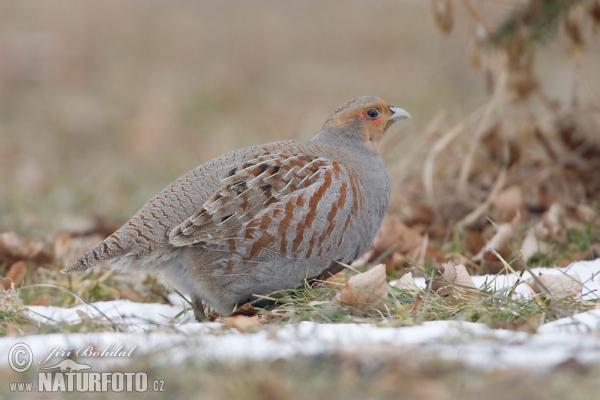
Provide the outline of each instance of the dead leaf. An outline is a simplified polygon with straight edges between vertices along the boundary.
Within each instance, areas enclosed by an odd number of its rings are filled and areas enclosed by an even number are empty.
[[[391,275],[395,272],[403,269],[409,265],[407,261],[404,256],[397,252],[393,252],[391,256],[388,259],[386,265],[386,274]]]
[[[569,222],[567,217],[565,208],[558,203],[554,203],[544,214],[541,221],[527,231],[521,247],[522,254],[525,261],[529,260],[532,256],[538,253],[547,255],[552,249],[546,241],[551,238],[562,241],[564,235],[569,224],[575,226],[577,225],[575,221]]]
[[[411,272],[407,272],[399,279],[398,280],[394,286],[402,290],[405,290],[412,293],[417,293],[421,290],[415,285],[414,280]]]
[[[373,250],[371,249],[362,255],[351,264],[351,266],[356,267],[363,267],[367,265],[371,259],[374,259],[373,254]]]
[[[495,198],[492,203],[496,212],[496,219],[503,222],[512,220],[517,214],[522,212],[524,204],[522,191],[519,185],[512,185],[499,193]]]
[[[504,262],[511,256],[512,252],[511,248],[507,246],[504,246],[496,250],[496,252],[502,258],[500,259],[497,255],[492,252],[485,252],[481,263],[482,269],[486,271],[491,274],[497,274],[504,270],[505,266]],[[521,268],[518,266],[513,266],[514,270],[518,270]]]
[[[27,264],[23,261],[18,261],[12,265],[6,274],[6,276],[0,280],[2,286],[6,291],[13,287],[15,288],[20,286],[22,282],[27,271]]]
[[[93,320],[92,319],[88,314],[83,311],[79,310],[76,310],[77,314],[80,318],[83,323],[89,322]]]
[[[598,219],[598,215],[595,210],[590,207],[586,205],[580,204],[579,204],[575,206],[575,212],[578,218],[582,221],[587,223],[592,222],[597,219]]]
[[[482,260],[484,255],[489,249],[493,249],[497,250],[505,246],[507,241],[514,235],[516,227],[521,218],[520,217],[520,213],[517,213],[510,223],[504,223],[499,225],[496,233],[484,247],[477,255],[473,257],[473,262],[478,262]]]
[[[473,289],[477,289],[477,288],[463,264],[459,264],[457,265],[452,262],[447,262],[442,265],[443,271],[442,275],[434,279],[431,286],[434,291],[442,296],[447,296],[450,294],[450,290],[455,288],[461,290],[470,288]]]
[[[91,249],[104,240],[104,236],[99,234],[83,235],[75,235],[68,233],[62,233],[57,239],[54,245],[54,252],[57,260],[61,261],[65,265],[69,265],[80,257],[86,252]]]
[[[477,288],[469,274],[463,264],[456,265],[452,262],[448,262],[443,264],[444,271],[443,276],[449,281],[455,285],[477,289]]]
[[[344,288],[340,291],[340,302],[351,305],[356,308],[363,310],[371,310],[373,306],[381,304],[383,299],[387,298],[388,292],[388,285],[386,279],[385,264],[380,264],[375,267],[365,272],[351,277]]]
[[[534,255],[538,253],[544,254],[548,254],[551,249],[549,245],[543,240],[548,237],[548,232],[542,223],[538,223],[533,227],[529,228],[526,234],[521,247],[521,251],[523,259],[526,262]]]
[[[430,261],[433,265],[433,267],[437,269],[441,269],[444,262],[448,259],[448,255],[442,249],[432,246],[428,246],[425,251],[424,257],[425,261]]]
[[[28,260],[37,265],[42,264],[46,264],[52,262],[53,258],[51,254],[45,251],[43,243],[34,241],[21,239],[13,232],[0,233],[0,264],[6,264],[11,265],[18,261]]]
[[[486,243],[485,239],[480,233],[476,232],[470,232],[465,239],[464,244],[464,252],[470,255],[475,255],[479,253],[484,247]]]
[[[542,325],[542,318],[537,315],[533,315],[526,318],[521,316],[516,319],[512,321],[503,321],[493,324],[493,329],[504,329],[521,332],[526,332],[531,334],[535,334],[540,325]]]
[[[375,238],[372,247],[374,255],[373,253],[372,259],[378,256],[392,248],[396,251],[402,254],[407,253],[418,247],[423,240],[422,236],[401,222],[391,218],[385,218]]]
[[[434,218],[434,212],[430,205],[423,203],[412,204],[410,211],[410,215],[403,219],[404,224],[410,227],[417,225],[431,226]]]
[[[562,230],[565,211],[564,207],[557,203],[554,203],[550,208],[544,215],[542,221],[544,226],[547,230],[550,237],[557,238],[559,234]]]
[[[47,306],[49,305],[49,301],[48,298],[39,298],[28,303],[27,305],[32,306]]]
[[[229,329],[235,329],[242,333],[253,333],[258,331],[262,329],[262,325],[259,320],[257,316],[234,315],[236,316],[223,318],[224,324],[224,328]]]
[[[583,285],[578,274],[559,274],[561,275],[540,274],[538,277],[527,279],[526,283],[533,289],[535,293],[556,299],[563,299],[580,295],[582,291]]]
[[[414,303],[412,303],[412,308],[407,305],[407,309],[410,309],[410,313],[412,318],[418,317],[417,316],[418,312],[421,310],[424,304],[424,300],[423,299],[420,295],[416,295]]]
[[[246,303],[239,307],[232,312],[226,317],[231,317],[239,315],[249,316],[253,316],[257,314],[258,312],[250,303]]]

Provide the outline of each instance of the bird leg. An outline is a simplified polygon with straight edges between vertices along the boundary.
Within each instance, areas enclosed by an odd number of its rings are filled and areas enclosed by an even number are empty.
[[[192,296],[192,302],[195,319],[199,322],[204,322],[208,321],[208,318],[204,310],[204,306],[201,299],[200,298],[196,296]]]

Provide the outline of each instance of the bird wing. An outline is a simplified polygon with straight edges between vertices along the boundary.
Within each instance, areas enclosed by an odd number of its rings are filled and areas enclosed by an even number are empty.
[[[305,154],[286,154],[279,153],[260,156],[230,170],[221,181],[222,186],[211,195],[198,211],[169,232],[169,243],[174,246],[204,245],[235,253],[245,260],[253,260],[265,250],[293,257],[308,257],[319,255],[333,245],[341,243],[342,234],[349,224],[353,209],[358,207],[356,183],[343,164],[321,157],[312,157]]]

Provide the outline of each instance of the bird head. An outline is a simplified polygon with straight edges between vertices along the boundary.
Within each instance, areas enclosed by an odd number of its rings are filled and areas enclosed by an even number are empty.
[[[388,105],[385,101],[379,98],[371,96],[363,96],[348,102],[341,106],[328,118],[316,139],[326,139],[329,141],[355,139],[360,140],[375,152],[379,154],[379,144],[383,136],[389,127],[396,121],[403,119],[410,118],[409,113],[402,109]]]

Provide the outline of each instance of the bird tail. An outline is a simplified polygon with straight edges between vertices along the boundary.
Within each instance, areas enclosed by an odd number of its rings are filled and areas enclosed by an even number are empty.
[[[105,259],[107,257],[102,257],[105,248],[105,244],[106,243],[102,242],[92,249],[84,254],[84,255],[67,267],[61,270],[61,273],[66,274],[74,272],[79,272],[84,271],[93,267],[97,264]]]

